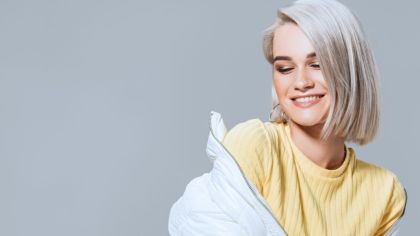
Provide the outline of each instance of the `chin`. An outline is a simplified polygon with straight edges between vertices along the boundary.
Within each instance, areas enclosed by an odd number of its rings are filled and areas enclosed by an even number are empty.
[[[301,126],[305,126],[308,127],[313,126],[324,125],[325,121],[326,121],[325,117],[314,114],[294,114],[290,116],[289,116],[291,121]]]
[[[297,108],[292,104],[287,104],[285,107],[285,112],[293,123],[295,123],[301,126],[307,126],[305,127],[324,125],[326,121],[326,119],[328,115],[328,105],[325,105],[321,103],[314,106],[314,107],[302,109],[303,108]]]
[[[318,121],[320,120],[302,119],[292,119],[294,118],[290,119],[296,124],[297,124],[301,126],[309,127],[314,126],[322,125],[326,122]]]

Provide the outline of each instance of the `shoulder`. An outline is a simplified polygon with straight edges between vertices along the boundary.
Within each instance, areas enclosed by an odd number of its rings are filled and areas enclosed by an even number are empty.
[[[232,135],[239,134],[243,135],[248,136],[254,139],[256,138],[270,139],[268,140],[279,138],[285,130],[285,123],[277,123],[269,121],[263,121],[258,118],[253,118],[240,122],[235,125],[229,130],[228,134]]]
[[[357,183],[361,183],[359,187],[364,188],[369,195],[372,201],[383,206],[382,209],[382,218],[375,235],[383,235],[387,232],[390,232],[391,228],[404,216],[408,198],[406,189],[395,173],[388,169],[362,160],[357,160],[357,168],[359,173],[357,176]]]
[[[232,128],[227,132],[223,140],[223,144],[226,146],[235,146],[239,145],[245,149],[254,148],[259,149],[266,145],[268,140],[268,133],[265,127],[264,122],[257,118],[250,119],[238,123]]]
[[[397,187],[403,187],[396,174],[390,170],[386,168],[373,163],[358,159],[356,159],[356,174],[360,176],[366,177],[372,180],[373,181],[379,181],[384,184],[391,185],[397,185]]]
[[[238,123],[226,133],[222,142],[225,147],[237,162],[244,174],[256,185],[257,189],[261,192],[264,184],[266,180],[268,171],[271,167],[273,153],[272,152],[272,146],[268,135],[269,135],[263,121],[257,118],[251,119]]]
[[[395,188],[400,191],[404,191],[404,187],[395,173],[388,169],[379,165],[362,160],[356,158],[356,175],[364,178],[371,181],[375,182],[375,185],[380,185],[382,188],[387,186],[390,187]]]
[[[402,215],[404,214],[407,200],[407,194],[406,190],[404,186],[396,174],[390,170],[384,167],[371,163],[361,160],[357,159],[356,164],[356,175],[360,181],[363,179],[361,186],[362,185],[368,186],[372,193],[377,193],[382,196],[386,203],[389,210],[396,211]]]
[[[283,144],[283,139],[287,139],[286,130],[286,124],[284,123],[280,123],[268,121],[266,121],[265,123],[264,121],[264,126],[267,132],[267,134],[272,146],[276,151],[276,152],[280,152],[280,150]]]
[[[275,123],[268,121],[263,121],[257,118],[254,118],[238,123],[226,133],[222,142],[227,149],[238,159],[245,159],[244,162],[253,162],[257,161],[264,162],[264,167],[268,169],[272,164],[273,158],[278,156],[281,152],[282,140],[286,138],[285,124],[281,123]]]

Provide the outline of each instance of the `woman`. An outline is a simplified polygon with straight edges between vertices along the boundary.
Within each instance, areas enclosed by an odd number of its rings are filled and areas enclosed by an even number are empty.
[[[405,210],[407,195],[405,189],[396,176],[389,170],[358,159],[353,149],[347,146],[344,142],[353,142],[360,145],[366,144],[374,139],[379,126],[378,75],[372,52],[358,20],[344,5],[332,0],[298,0],[288,7],[279,10],[277,21],[265,31],[264,44],[265,57],[273,66],[273,106],[268,123],[255,118],[239,123],[227,132],[220,114],[212,111],[207,154],[214,159],[213,169],[208,173],[196,178],[189,183],[183,196],[172,206],[169,221],[169,232],[175,235],[395,235]]]

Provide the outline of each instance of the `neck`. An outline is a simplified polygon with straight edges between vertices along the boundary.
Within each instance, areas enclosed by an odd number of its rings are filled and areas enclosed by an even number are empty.
[[[331,170],[339,168],[343,162],[345,158],[345,151],[344,138],[331,136],[325,141],[321,140],[320,136],[323,124],[319,124],[314,126],[303,126],[293,122],[294,121],[290,121],[290,131],[292,140],[302,153],[320,167]]]

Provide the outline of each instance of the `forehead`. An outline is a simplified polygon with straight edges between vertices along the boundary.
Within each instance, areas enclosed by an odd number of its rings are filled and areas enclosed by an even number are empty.
[[[311,43],[305,34],[300,28],[300,27],[293,23],[287,23],[276,28],[274,33],[273,44],[273,56],[275,57],[280,55],[285,56],[289,56],[293,58],[300,59],[304,59],[308,53],[314,52],[314,49]]]

